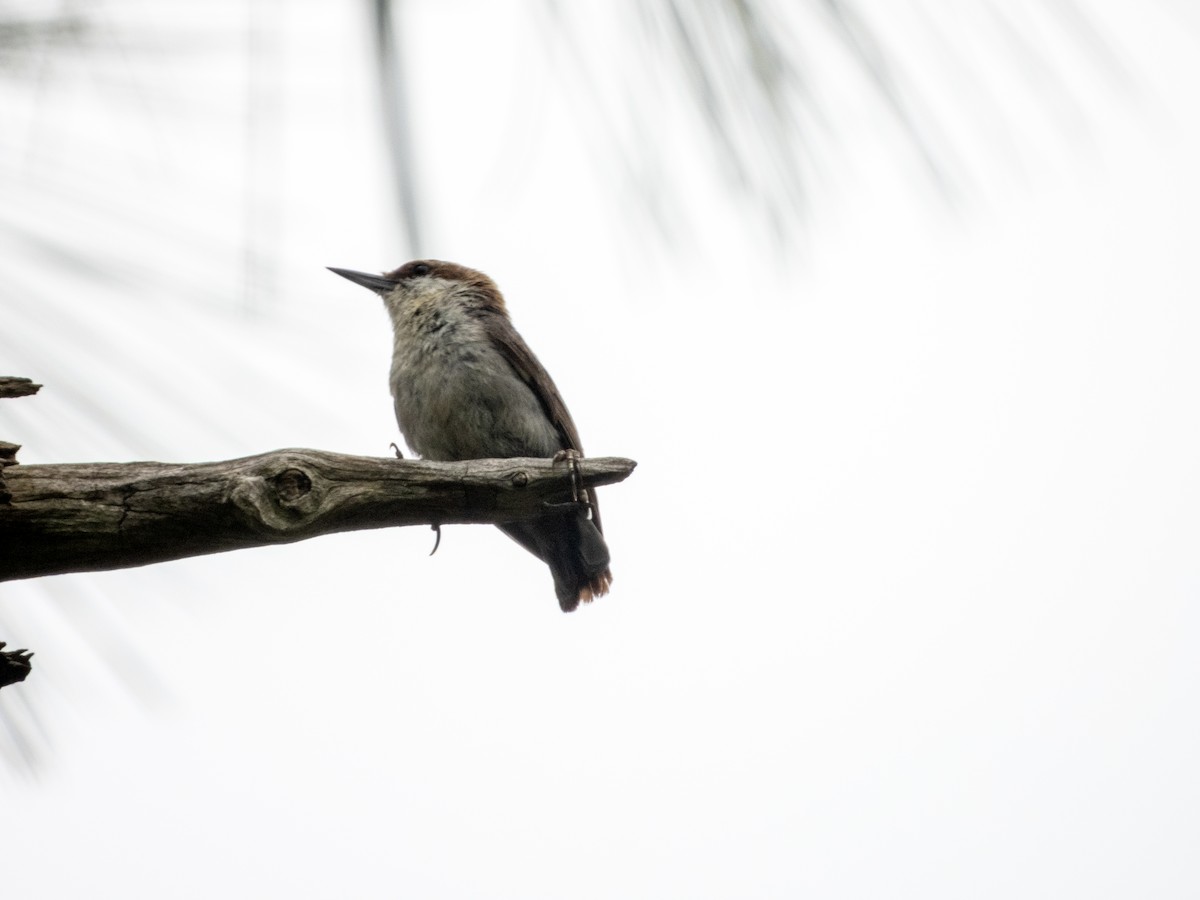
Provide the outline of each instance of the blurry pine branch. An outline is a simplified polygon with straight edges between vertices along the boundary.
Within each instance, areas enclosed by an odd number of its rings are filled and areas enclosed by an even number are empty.
[[[113,353],[135,303],[178,333],[195,333],[198,323],[213,323],[209,364],[238,378],[263,377],[273,362],[220,316],[262,314],[277,288],[279,232],[285,223],[274,154],[287,149],[283,109],[309,104],[309,83],[285,99],[271,93],[285,61],[273,16],[289,16],[287,4],[170,4],[173,15],[155,15],[159,7],[109,0],[84,4],[54,0],[0,0],[0,245],[6,326],[0,334],[0,357],[15,369],[34,365],[69,398],[70,411],[56,420],[20,411],[24,438],[43,447],[69,432],[71,442],[139,455],[170,453],[147,410],[178,410],[200,432],[222,434],[229,428],[220,405],[164,374],[149,345],[137,353]],[[894,159],[914,157],[923,176],[913,180],[949,200],[970,180],[970,154],[947,135],[946,110],[935,110],[911,68],[915,52],[893,23],[902,19],[940,44],[939,61],[966,102],[954,113],[991,148],[992,138],[1019,146],[1029,120],[1042,113],[1067,126],[1086,119],[1049,35],[1062,37],[1087,60],[1097,81],[1125,80],[1123,55],[1112,47],[1092,6],[1072,0],[1018,6],[983,0],[901,5],[857,0],[635,0],[599,6],[618,23],[619,47],[597,41],[583,5],[543,0],[546,28],[518,52],[554,60],[603,173],[634,198],[617,215],[640,209],[665,244],[674,243],[689,217],[677,214],[689,190],[662,130],[687,119],[691,171],[723,188],[746,214],[782,235],[796,234],[812,207],[814,186],[840,167],[854,173],[849,150],[876,142]],[[437,137],[419,119],[411,99],[430,87],[407,58],[426,36],[411,29],[411,5],[397,0],[370,0],[362,52],[374,51],[385,144],[396,190],[369,199],[394,213],[415,254],[428,237],[437,197],[421,196],[421,162],[438,160]],[[174,178],[169,135],[209,148],[231,147],[245,156],[240,176],[205,193],[207,216],[193,215],[192,170]],[[1041,98],[1014,112],[991,102],[990,81],[1026,77]],[[8,729],[26,761],[35,756],[24,724]],[[293,386],[287,408],[310,411],[314,401]],[[986,58],[970,52],[983,35],[999,50]],[[114,403],[103,391],[114,383],[127,386],[124,403]],[[116,295],[123,299],[119,316],[98,311]],[[855,119],[871,115],[879,129],[863,130]]]

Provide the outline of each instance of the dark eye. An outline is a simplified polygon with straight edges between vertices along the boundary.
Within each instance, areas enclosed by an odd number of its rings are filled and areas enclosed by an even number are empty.
[[[412,273],[417,276],[429,275],[431,268],[427,263],[417,263],[412,268]]]

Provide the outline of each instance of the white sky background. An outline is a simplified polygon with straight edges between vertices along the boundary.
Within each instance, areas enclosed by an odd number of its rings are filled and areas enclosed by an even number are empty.
[[[522,3],[412,3],[410,59],[430,254],[487,270],[506,293],[516,323],[564,391],[591,454],[637,458],[635,476],[601,495],[617,579],[611,597],[563,617],[545,568],[491,528],[448,528],[436,557],[427,529],[358,533],[135,570],[3,585],[3,639],[39,650],[33,679],[0,695],[15,720],[29,722],[23,691],[51,745],[33,780],[14,765],[0,780],[11,820],[0,855],[5,891],[15,897],[947,897],[1193,897],[1200,889],[1200,713],[1196,712],[1200,514],[1198,219],[1200,29],[1185,4],[1091,4],[1128,70],[1115,73],[1022,6],[1039,58],[1011,54],[985,18],[927,5],[988,84],[971,83],[894,4],[879,13],[969,177],[956,213],[940,205],[909,146],[834,49],[806,43],[835,136],[817,140],[808,231],[780,251],[750,213],[716,189],[673,89],[640,110],[687,197],[679,212],[697,238],[664,248],[604,143],[611,129],[636,146],[625,81],[598,79],[616,121],[598,120],[566,65],[531,50],[546,36]],[[405,261],[380,143],[365,22],[348,3],[261,4],[276,68],[258,84],[278,131],[263,125],[248,176],[243,46],[123,55],[136,91],[114,102],[87,60],[52,71],[35,104],[10,81],[4,100],[21,138],[3,141],[5,216],[52,234],[108,235],[112,280],[27,252],[0,300],[12,333],[1,368],[47,382],[40,396],[0,406],[3,437],[22,442],[24,463],[146,458],[199,462],[297,445],[382,456],[397,435],[386,385],[390,336],[378,299],[324,271],[326,264],[380,271]],[[238,36],[247,13],[233,3],[196,8],[114,3],[107,27]],[[253,240],[278,255],[277,294],[240,292],[245,182],[281,201],[258,208]],[[592,13],[581,39],[605,76],[636,65],[618,17]],[[108,176],[134,184],[125,207],[88,203]],[[55,303],[32,305],[24,286],[57,283]],[[74,122],[93,142],[85,155],[56,130]],[[1064,74],[1067,93],[1037,70],[1038,60]]]

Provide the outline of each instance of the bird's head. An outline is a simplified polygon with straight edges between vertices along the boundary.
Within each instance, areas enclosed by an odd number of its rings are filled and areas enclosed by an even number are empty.
[[[494,282],[484,273],[450,262],[429,259],[411,261],[390,272],[379,275],[329,266],[329,270],[361,286],[368,288],[383,297],[390,311],[398,311],[404,302],[422,298],[435,299],[441,302],[452,299],[506,313],[503,297]]]

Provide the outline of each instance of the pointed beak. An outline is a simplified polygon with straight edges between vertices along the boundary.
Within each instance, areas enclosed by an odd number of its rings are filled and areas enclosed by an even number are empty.
[[[398,282],[378,275],[351,270],[332,267],[326,267],[331,271],[359,285],[372,290],[381,295],[387,295],[397,286]]]

